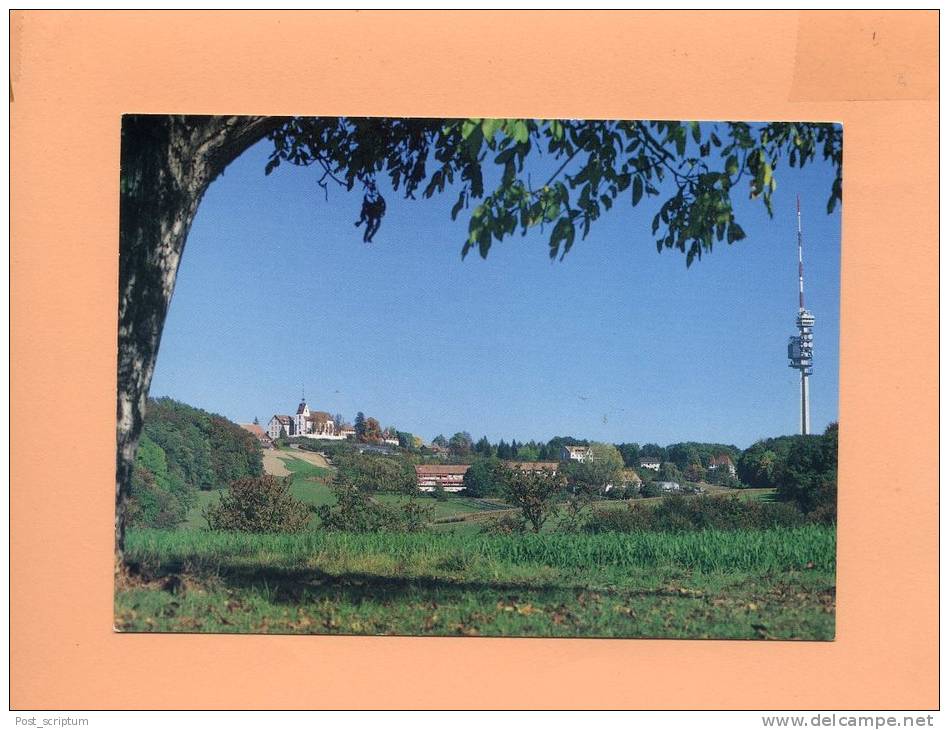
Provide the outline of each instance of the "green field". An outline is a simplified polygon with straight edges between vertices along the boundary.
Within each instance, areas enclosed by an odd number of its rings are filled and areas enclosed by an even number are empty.
[[[323,533],[315,516],[308,531],[298,535],[256,535],[208,532],[201,510],[221,497],[217,490],[200,492],[184,523],[176,530],[129,530],[126,556],[140,571],[115,594],[116,627],[124,631],[165,631],[520,636],[554,636],[828,640],[834,637],[835,583],[835,529],[819,526],[760,530],[567,534],[555,531],[553,518],[538,535],[485,535],[481,526],[504,503],[450,495],[443,502],[426,495],[373,494],[373,500],[394,506],[411,500],[431,509],[433,522],[425,533]],[[329,484],[334,472],[298,459],[287,459],[292,494],[312,507],[335,503]],[[740,499],[770,500],[773,490],[740,490]],[[626,508],[626,501],[599,501],[598,509]]]
[[[707,638],[832,639],[834,634],[835,530],[813,525],[794,529],[581,535],[557,534],[489,536],[463,531],[361,534],[309,532],[293,536],[177,531],[134,530],[128,534],[128,556],[148,577],[117,592],[116,626],[124,631],[168,631],[650,637]]]

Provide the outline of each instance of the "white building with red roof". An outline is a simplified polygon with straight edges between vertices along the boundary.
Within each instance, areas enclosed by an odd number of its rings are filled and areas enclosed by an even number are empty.
[[[464,475],[471,465],[415,465],[418,491],[431,492],[439,486],[446,492],[458,492],[464,489],[463,481]]]

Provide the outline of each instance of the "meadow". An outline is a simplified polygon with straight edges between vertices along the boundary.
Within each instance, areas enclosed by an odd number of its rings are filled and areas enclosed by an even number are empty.
[[[431,524],[422,532],[345,533],[324,531],[314,515],[306,532],[292,535],[262,535],[208,531],[201,510],[219,500],[220,491],[202,491],[178,530],[130,529],[127,538],[127,560],[136,567],[135,577],[116,588],[115,625],[118,631],[489,636],[604,637],[827,640],[835,635],[835,528],[815,524],[774,529],[568,533],[556,531],[551,520],[540,534],[486,534],[481,527],[507,506],[497,500],[453,496],[441,501],[425,495],[374,494],[373,499],[393,506],[410,500],[431,509]],[[292,476],[291,493],[314,508],[336,502],[330,483],[334,472],[286,454],[285,464]],[[741,499],[770,500],[773,490],[741,490]],[[625,501],[603,501],[600,509],[623,509]],[[662,498],[637,501],[658,505]]]
[[[117,592],[115,626],[122,631],[160,631],[516,636],[586,636],[743,639],[832,639],[834,634],[835,535],[832,528],[810,525],[801,528],[747,531],[707,531],[684,533],[486,535],[462,531],[360,534],[309,532],[296,535],[254,535],[197,531],[134,530],[128,534],[128,557],[148,577]]]

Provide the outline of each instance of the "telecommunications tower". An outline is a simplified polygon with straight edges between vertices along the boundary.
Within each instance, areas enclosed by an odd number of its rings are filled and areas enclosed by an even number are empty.
[[[797,202],[797,239],[799,266],[799,305],[796,323],[799,334],[789,338],[788,349],[789,367],[800,371],[800,399],[799,418],[801,434],[806,435],[810,434],[809,378],[812,373],[813,357],[813,328],[816,318],[805,308],[804,295],[803,241],[801,222],[800,200],[798,195]]]

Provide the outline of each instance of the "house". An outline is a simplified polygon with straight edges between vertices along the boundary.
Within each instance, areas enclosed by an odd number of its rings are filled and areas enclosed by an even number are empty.
[[[669,493],[674,493],[682,491],[681,485],[676,482],[666,481],[662,481],[658,482],[655,482],[655,484],[662,492]]]
[[[293,436],[293,419],[288,415],[274,415],[268,424],[267,433],[271,439],[276,440],[281,437],[281,430],[285,436]]]
[[[356,435],[355,429],[352,425],[348,424],[343,424],[339,429],[339,435],[346,439],[354,439]]]
[[[736,468],[732,460],[728,454],[723,453],[711,457],[709,461],[708,470],[713,471],[721,467],[727,468],[731,476],[736,476]]]
[[[433,492],[438,485],[447,492],[458,492],[464,489],[463,482],[464,475],[471,465],[433,465],[425,464],[415,466],[418,490],[425,492]]]
[[[241,428],[255,436],[259,443],[265,448],[271,448],[273,444],[271,438],[258,423],[252,423],[250,424],[239,424]]]
[[[384,436],[382,441],[385,444],[393,446],[399,446],[399,440],[397,437],[389,436]]]
[[[589,447],[581,446],[565,446],[567,445],[561,447],[560,457],[562,461],[576,461],[583,463],[592,457],[592,452]]]
[[[504,464],[509,469],[532,473],[536,473],[547,472],[556,473],[559,466],[558,462],[543,462],[539,461],[535,462],[527,461],[505,461]]]
[[[640,467],[646,469],[650,469],[658,472],[661,464],[661,460],[657,457],[641,457],[640,460]]]
[[[306,430],[304,435],[311,435],[317,438],[339,439],[338,430],[332,416],[329,413],[321,411],[311,411],[306,421]]]

